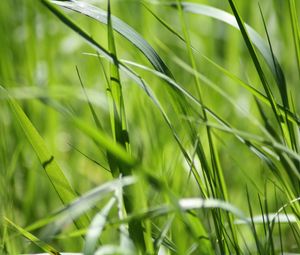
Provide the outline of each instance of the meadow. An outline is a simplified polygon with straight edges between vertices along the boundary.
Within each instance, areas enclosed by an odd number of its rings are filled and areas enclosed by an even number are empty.
[[[300,254],[300,142],[299,138],[300,32],[299,16],[300,2],[296,0],[239,1],[235,0],[154,1],[150,0],[73,0],[69,1],[35,0],[0,0],[0,254],[127,254],[206,254]]]

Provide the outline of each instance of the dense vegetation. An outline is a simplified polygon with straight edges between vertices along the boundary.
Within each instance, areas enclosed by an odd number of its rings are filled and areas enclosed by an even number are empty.
[[[300,252],[300,148],[299,131],[300,31],[298,18],[300,2],[295,0],[241,1],[144,1],[137,0],[89,1],[12,0],[0,2],[0,233],[0,254],[65,254],[279,254]]]

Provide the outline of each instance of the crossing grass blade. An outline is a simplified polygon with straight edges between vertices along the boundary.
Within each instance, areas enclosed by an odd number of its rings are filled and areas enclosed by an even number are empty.
[[[180,5],[183,11],[209,16],[222,21],[230,25],[240,29],[258,73],[265,91],[278,123],[280,125],[279,113],[277,107],[274,97],[271,91],[254,49],[252,43],[257,47],[264,57],[271,69],[274,77],[278,82],[279,89],[286,90],[285,78],[282,69],[278,63],[278,62],[268,47],[257,33],[257,32],[247,25],[244,24],[241,18],[236,9],[233,1],[229,1],[231,6],[234,11],[234,16],[222,10],[217,9],[209,6],[190,3],[181,2]],[[171,4],[169,5],[175,8],[179,8],[177,4]]]
[[[143,69],[148,71],[152,73],[158,77],[166,81],[168,85],[174,87],[174,89],[178,90],[181,94],[185,96],[198,106],[203,107],[203,105],[192,95],[183,88],[180,85],[170,78],[161,73],[158,72],[152,69],[136,63],[131,61],[123,61],[123,62]],[[267,140],[266,141],[264,137],[262,140],[264,144],[272,147],[277,150],[281,153],[287,153],[291,157],[296,160],[300,159],[299,155],[290,149],[279,143],[276,138],[274,141],[274,132],[271,131],[270,134],[264,130],[261,124],[256,121],[255,119],[251,119],[251,122],[256,123],[260,126],[257,126],[263,131],[266,136]],[[258,148],[247,139],[241,139],[241,141],[247,145],[255,154],[261,158],[274,170],[274,165],[270,161],[266,155]],[[220,123],[226,129],[230,128],[231,129],[229,124],[225,122],[215,113],[208,108],[204,107],[206,111]],[[204,82],[211,86],[212,88],[217,89],[207,78],[200,76]],[[299,175],[293,166],[292,168],[294,174],[299,177]],[[290,163],[286,163],[289,168],[290,170],[291,166]],[[224,97],[231,100],[229,96]],[[242,137],[237,136],[239,140]],[[268,130],[270,132],[271,125]],[[200,75],[197,72],[196,75]],[[234,106],[234,104],[236,103],[232,102]],[[220,93],[223,94],[223,92]]]
[[[48,150],[45,143],[40,135],[33,125],[17,102],[13,99],[9,99],[9,103],[15,116],[23,130],[25,135],[27,139],[31,144],[43,167],[46,173],[58,196],[63,203],[66,204],[74,200],[77,196],[63,172],[56,161],[54,157]],[[76,225],[81,228],[86,227],[89,221],[87,217],[83,217],[76,221]]]
[[[205,169],[206,173],[206,177],[209,183],[215,183],[211,184],[207,188],[214,198],[218,198],[226,200],[228,199],[227,187],[225,181],[223,172],[219,163],[219,161],[216,147],[210,127],[206,126],[206,135],[207,135],[211,166],[206,165],[206,161],[200,160]],[[238,242],[236,234],[236,230],[231,217],[228,213],[223,216],[226,218],[229,225],[230,232],[230,236],[227,240],[227,236],[222,233],[225,229],[223,223],[222,217],[220,211],[216,211],[212,213],[213,217],[216,227],[216,233],[220,241],[219,245],[221,253],[224,253],[226,248],[223,245],[223,239],[226,246],[230,242],[233,246],[237,254],[239,254]],[[198,72],[196,63],[191,44],[191,41],[187,27],[184,17],[183,11],[180,0],[177,0],[177,7],[183,32],[187,50],[189,58],[193,72],[192,73],[195,81],[197,96],[200,102],[200,103],[204,104],[202,92],[202,88],[199,77],[196,72]],[[205,155],[202,144],[201,139],[198,142],[199,146],[198,149],[199,153],[198,156],[201,160],[201,155]],[[207,115],[206,111],[202,107],[202,112],[204,121],[207,121]]]
[[[245,24],[245,30],[247,31],[250,41],[255,45],[262,55],[269,66],[277,82],[281,85],[285,87],[286,85],[285,77],[281,67],[277,59],[275,57],[275,62],[268,46],[257,32],[249,25]],[[235,15],[231,15],[231,14],[223,10],[217,8],[202,4],[182,2],[180,4],[183,11],[195,14],[207,16],[223,22],[233,27],[241,30],[239,24],[235,18]],[[163,4],[174,8],[178,8],[178,4],[171,3]]]
[[[250,227],[251,222],[248,221],[243,212],[228,202],[222,200],[216,199],[210,198],[212,199],[192,198],[182,198],[175,201],[173,202],[177,204],[166,204],[160,205],[156,207],[147,209],[146,211],[133,214],[122,220],[117,218],[111,220],[111,224],[119,224],[123,222],[127,222],[133,219],[154,218],[159,217],[173,213],[177,211],[178,209],[182,211],[188,212],[192,210],[211,209],[219,208],[220,209],[228,212],[235,216],[236,218],[248,223]]]
[[[236,76],[232,73],[221,66],[209,58],[205,56],[202,56],[217,69],[223,73],[225,75],[234,81],[239,85],[243,87],[249,91],[252,95],[260,101],[269,106],[271,106],[270,102],[266,96],[258,90],[249,84],[248,84]],[[280,104],[277,103],[277,106],[282,116],[287,115],[288,119],[293,122],[299,125],[300,124],[300,120],[298,116],[284,106]]]
[[[228,0],[228,1],[233,12],[239,27],[245,43],[247,47],[252,60],[259,76],[263,87],[267,96],[267,97],[270,102],[273,112],[278,124],[281,131],[281,134],[284,136],[282,128],[282,116],[278,110],[277,103],[276,105],[275,99],[269,85],[264,72],[262,68],[257,55],[254,48],[243,21],[237,10],[236,6],[233,0]],[[275,77],[276,79],[278,73],[276,67],[275,70]],[[286,87],[282,87],[284,88],[280,88],[280,89],[285,91],[285,95],[286,93]],[[272,60],[274,61],[274,59],[271,53]]]
[[[141,35],[137,33],[134,29],[120,19],[112,15],[111,16],[112,29],[116,31],[137,47],[146,57],[154,67],[157,70],[171,77],[172,77],[171,71],[168,68],[164,62],[157,53],[146,40],[143,39]],[[67,2],[69,1],[50,1],[57,5],[80,13],[90,17],[104,24],[108,24],[107,12],[101,9],[83,2],[77,1]]]
[[[130,78],[140,86],[144,91],[151,99],[154,104],[159,110],[163,117],[166,123],[172,132],[173,136],[181,150],[188,164],[192,166],[193,172],[198,184],[201,185],[200,177],[193,165],[191,160],[180,139],[177,133],[168,117],[163,108],[157,99],[152,91],[146,83],[144,79],[143,79],[137,74],[127,66],[119,62],[118,61],[119,68],[127,74],[129,78]],[[55,15],[65,24],[84,39],[110,62],[116,61],[111,54],[100,45],[90,36],[83,30],[51,4],[46,0],[40,0],[45,6],[47,8]],[[192,99],[197,101],[193,96]],[[180,91],[182,89],[176,88]],[[166,77],[170,78],[167,74]],[[163,73],[157,72],[163,75]]]
[[[264,56],[266,60],[272,68],[274,77],[276,76],[278,84],[283,84],[279,88],[281,93],[284,104],[282,105],[278,104],[278,107],[282,115],[283,116],[287,115],[290,121],[295,122],[299,124],[300,122],[299,118],[295,114],[289,110],[287,96],[285,93],[286,87],[285,83],[285,78],[283,72],[273,51],[271,46],[269,37],[268,36],[269,47],[255,30],[246,24],[245,26],[253,43],[259,50]],[[225,11],[219,9],[204,5],[181,2],[181,5],[184,11],[199,14],[206,16],[212,17],[218,19],[239,29],[238,24],[234,21],[232,21],[233,16]],[[270,102],[266,96],[256,89],[250,85],[246,83],[208,57],[202,54],[196,49],[194,47],[190,46],[196,53],[207,60],[211,64],[224,74],[248,90],[252,94],[260,100],[269,106],[271,106]],[[168,30],[178,38],[182,41],[186,43],[185,39],[168,24],[157,15],[144,4],[145,8]],[[224,19],[221,17],[224,16]]]

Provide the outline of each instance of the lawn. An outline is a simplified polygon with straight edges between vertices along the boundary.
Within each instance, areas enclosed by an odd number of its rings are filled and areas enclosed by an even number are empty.
[[[270,0],[262,1],[214,0],[182,1],[102,0],[54,1],[50,0],[0,1],[0,254],[160,254],[300,254],[300,142],[299,137],[300,113],[300,26],[299,22],[300,2],[296,0]]]

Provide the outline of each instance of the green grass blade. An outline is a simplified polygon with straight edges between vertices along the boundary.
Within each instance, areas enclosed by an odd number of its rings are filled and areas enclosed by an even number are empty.
[[[174,220],[174,215],[172,215],[167,221],[164,225],[162,229],[158,231],[158,236],[159,237],[155,238],[154,244],[156,252],[158,252],[160,248],[160,246],[164,243],[162,242],[166,239],[168,231],[169,231]]]
[[[256,227],[254,223],[253,216],[253,211],[252,206],[250,202],[250,198],[248,188],[246,191],[247,195],[247,199],[249,212],[250,216],[250,222],[252,230],[253,236],[254,237],[257,250],[258,255],[259,254],[263,254],[263,247],[260,240]]]
[[[129,142],[129,136],[127,128],[127,124],[125,110],[124,101],[122,91],[122,87],[120,77],[118,60],[112,24],[110,4],[108,0],[107,22],[108,38],[108,44],[110,52],[113,57],[113,62],[110,63],[110,79],[107,90],[110,103],[110,110],[111,126],[114,140],[124,147],[128,152],[130,151]],[[119,173],[123,174],[129,174],[127,170],[123,170],[121,165],[118,165]],[[119,176],[118,172],[114,172],[112,168],[112,173],[115,178]]]
[[[71,144],[68,145],[73,148],[76,151],[89,160],[98,166],[102,168],[108,172],[111,172],[109,168],[102,163],[101,163],[95,159],[83,152],[79,149],[73,145]]]
[[[202,4],[191,3],[185,2],[181,2],[181,6],[184,11],[189,12],[195,14],[207,16],[215,19],[225,23],[235,28],[240,29],[239,25],[234,16],[227,12],[214,7],[209,6]],[[272,55],[268,46],[257,32],[253,28],[246,24],[245,23],[245,27],[248,33],[250,39],[260,52],[269,66],[276,80],[279,78],[280,84],[285,84],[285,79],[284,74],[280,65],[277,59],[275,59],[275,63]],[[176,4],[166,4],[176,8],[178,8]]]
[[[211,131],[209,126],[206,126],[206,132],[208,140],[209,148],[211,163],[211,168],[207,166],[206,169],[207,174],[206,175],[209,182],[211,183],[213,182],[217,184],[213,185],[209,185],[214,198],[218,198],[222,199],[227,200],[228,197],[226,184],[224,179],[223,172],[219,163],[218,162],[218,157],[215,144],[213,138]],[[195,82],[197,94],[200,103],[204,104],[202,96],[200,80],[198,74],[197,67],[194,55],[193,54],[190,37],[183,14],[183,12],[180,0],[177,0],[177,5],[178,9],[183,32],[187,50],[189,58],[192,68],[192,72]],[[235,226],[234,226],[231,218],[228,214],[228,221],[232,236],[233,240],[233,245],[235,249],[237,254],[239,254],[238,243],[236,236]],[[223,229],[222,219],[220,218],[218,213],[213,214],[216,222],[220,223],[220,231],[217,230],[219,236],[218,240],[225,239],[227,243],[226,236],[224,239],[221,233]],[[203,148],[199,139],[199,155],[205,155],[205,151],[201,148]],[[206,111],[202,107],[202,112],[204,121],[207,121],[207,115]],[[221,240],[219,243],[222,254],[224,250]],[[215,181],[213,181],[214,177],[212,176],[216,176]],[[207,162],[202,160],[202,163]]]
[[[74,117],[72,117],[72,121],[76,126],[78,128],[85,134],[90,138],[96,142],[101,148],[103,148],[114,156],[116,160],[119,160],[128,166],[132,166],[136,165],[136,161],[121,145],[117,143],[109,136],[102,131],[85,124],[87,123],[78,118]]]
[[[110,1],[108,0],[107,15],[107,28],[108,46],[109,50],[113,57],[113,61],[110,65],[110,79],[108,92],[110,98],[112,102],[111,111],[111,116],[112,130],[114,139],[120,143],[125,147],[126,147],[123,141],[121,132],[123,128],[123,123],[124,121],[126,126],[126,123],[124,105],[120,75],[118,65],[118,60],[116,47],[115,42],[112,26]]]
[[[278,87],[281,97],[283,105],[286,108],[284,109],[289,109],[289,105],[287,92],[287,88],[285,82],[281,81],[280,76],[280,70],[278,70],[278,66],[276,64],[276,58],[274,54],[273,48],[271,42],[269,34],[265,20],[263,13],[261,9],[261,7],[259,4],[259,8],[263,23],[265,31],[267,38],[271,56],[272,56],[273,61],[275,68],[277,80]]]
[[[27,139],[31,144],[43,167],[50,181],[62,202],[66,204],[74,200],[77,196],[63,172],[60,168],[54,157],[48,150],[42,138],[22,109],[16,101],[10,98],[9,102],[14,113],[24,132]],[[78,227],[83,227],[87,226],[88,222],[88,218],[82,218],[75,222]]]

